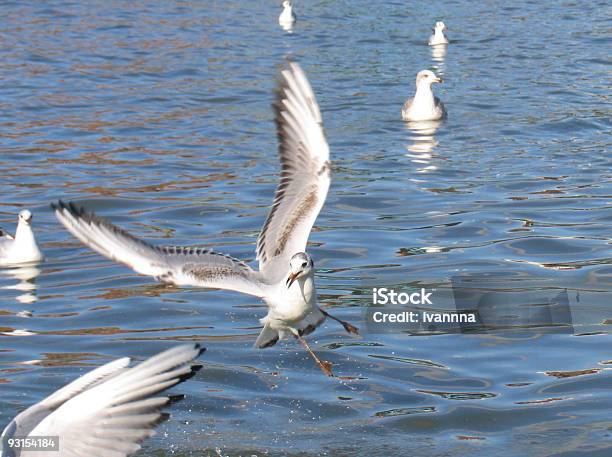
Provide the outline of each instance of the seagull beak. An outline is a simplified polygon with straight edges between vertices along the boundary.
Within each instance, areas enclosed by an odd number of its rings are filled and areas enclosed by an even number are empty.
[[[299,273],[290,273],[287,280],[286,285],[287,283],[287,288],[290,288],[293,283],[298,277],[301,272],[297,272]]]
[[[436,77],[434,80],[434,82],[439,83],[443,83],[443,79],[439,77]]]

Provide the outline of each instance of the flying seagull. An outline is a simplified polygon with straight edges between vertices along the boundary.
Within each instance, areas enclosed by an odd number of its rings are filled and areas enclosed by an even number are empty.
[[[85,244],[108,258],[127,265],[139,273],[152,276],[165,283],[232,290],[262,298],[268,304],[268,314],[261,320],[263,328],[255,343],[258,348],[270,347],[289,334],[296,337],[327,375],[333,376],[330,363],[319,359],[303,337],[316,329],[328,317],[342,324],[348,333],[358,334],[358,328],[331,315],[317,305],[313,260],[305,251],[308,238],[316,218],[325,201],[331,178],[331,165],[329,159],[329,149],[324,133],[321,115],[312,89],[304,73],[296,63],[291,62],[281,73],[274,110],[278,137],[281,173],[273,204],[257,241],[256,256],[259,263],[259,272],[239,260],[207,249],[184,247],[164,247],[154,246],[133,236],[105,220],[71,203],[58,202],[51,205],[58,219],[70,232]]]
[[[17,229],[14,237],[5,232],[0,229],[0,266],[6,266],[37,262],[42,260],[43,256],[37,244],[32,230],[31,223],[33,216],[29,210],[25,209],[19,212]]]
[[[85,374],[38,403],[29,407],[14,418],[0,435],[0,457],[29,457],[43,455],[38,451],[23,449],[20,455],[10,439],[46,437],[56,439],[57,448],[48,454],[57,457],[84,457],[101,456],[124,457],[137,451],[141,447],[139,443],[155,433],[153,428],[169,416],[159,411],[173,401],[182,400],[182,396],[159,395],[165,390],[192,377],[202,366],[190,363],[205,350],[196,343],[174,347],[150,358],[129,369],[130,359],[126,357],[113,361]]]

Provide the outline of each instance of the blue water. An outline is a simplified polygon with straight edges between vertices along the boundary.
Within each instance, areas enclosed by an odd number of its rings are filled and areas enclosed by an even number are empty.
[[[297,2],[298,24],[290,34],[278,27],[278,1],[224,2],[4,2],[0,7],[0,226],[13,231],[20,207],[33,211],[35,230],[47,258],[37,269],[0,271],[0,424],[88,369],[123,355],[144,358],[183,340],[201,341],[207,348],[199,376],[175,389],[188,397],[170,408],[171,417],[139,455],[426,455],[537,456],[610,455],[612,253],[610,247],[611,206],[610,13],[608,2],[365,2]],[[330,321],[310,336],[311,343],[342,379],[324,377],[295,340],[264,351],[251,349],[266,306],[256,299],[231,292],[168,287],[105,259],[79,243],[56,221],[48,206],[53,199],[75,200],[152,243],[206,246],[250,261],[277,182],[278,164],[271,104],[278,70],[288,56],[302,64],[318,97],[331,149],[334,173],[328,198],[311,236],[308,250],[315,260],[320,304],[363,329],[361,337],[351,337]],[[469,334],[447,333],[368,333],[363,322],[372,287],[437,287],[459,274],[486,272],[508,275],[510,291],[566,292],[571,299],[572,324],[556,332],[530,328]],[[415,72],[429,67],[446,80],[434,88],[450,114],[445,122],[416,129],[401,121],[400,109],[413,92]],[[445,20],[451,42],[445,54],[424,45],[435,20]]]

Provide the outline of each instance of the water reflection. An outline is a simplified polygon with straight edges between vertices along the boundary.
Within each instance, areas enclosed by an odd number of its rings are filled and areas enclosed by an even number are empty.
[[[410,142],[406,147],[407,151],[406,155],[414,163],[422,166],[415,171],[423,173],[431,171],[437,168],[430,163],[433,157],[432,151],[439,143],[434,136],[441,123],[440,119],[433,121],[411,121],[405,122],[406,127],[411,133],[408,138]]]
[[[38,298],[35,293],[37,288],[35,281],[42,271],[35,266],[25,266],[3,270],[0,270],[0,277],[6,277],[16,279],[18,283],[6,285],[2,287],[3,289],[20,291],[24,293],[16,297],[17,301],[24,304],[32,303],[38,300]]]
[[[433,62],[433,66],[435,70],[435,73],[442,77],[444,76],[445,64],[445,58],[447,51],[447,44],[440,44],[436,45],[430,46],[431,54]]]
[[[282,27],[284,31],[289,33],[293,33],[293,27],[294,23],[292,22],[279,22],[280,26]]]

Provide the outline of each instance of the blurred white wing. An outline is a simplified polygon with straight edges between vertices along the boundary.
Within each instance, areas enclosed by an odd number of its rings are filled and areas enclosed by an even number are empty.
[[[58,408],[43,419],[28,435],[33,436],[59,436],[59,453],[53,453],[57,457],[123,457],[137,451],[140,447],[139,442],[154,434],[153,427],[166,417],[160,411],[171,399],[167,396],[153,396],[191,377],[201,366],[191,366],[192,361],[204,351],[196,344],[178,346],[155,356],[132,368],[119,371],[113,370],[114,375],[99,380],[92,386],[68,399]],[[39,456],[40,452],[22,452],[21,457]],[[78,390],[82,387],[79,383],[81,379],[61,390],[58,394],[71,386],[76,386]]]
[[[315,96],[307,79],[300,67],[295,63],[289,63],[289,67],[281,72],[281,79],[274,108],[281,165],[280,183],[277,188],[273,205],[260,234],[257,245],[257,257],[262,275],[272,282],[279,280],[286,272],[289,267],[289,260],[295,253],[305,251],[308,238],[314,223],[326,199],[331,177],[331,168],[329,160],[329,148],[324,133],[322,120]]]
[[[106,364],[87,373],[76,380],[60,389],[48,397],[37,403],[31,406],[17,415],[7,426],[1,435],[3,443],[6,445],[5,440],[11,437],[25,437],[46,417],[60,406],[71,398],[79,394],[93,385],[110,377],[128,366],[130,359],[126,357]],[[5,456],[1,452],[0,455]]]
[[[184,285],[232,290],[260,297],[264,295],[258,273],[242,262],[229,256],[200,248],[178,247],[156,247],[135,237],[104,219],[73,204],[60,201],[51,205],[59,221],[77,238],[92,249],[113,260],[127,265],[139,273],[152,276],[161,281],[178,285]]]

